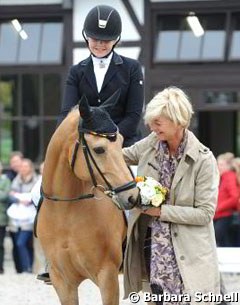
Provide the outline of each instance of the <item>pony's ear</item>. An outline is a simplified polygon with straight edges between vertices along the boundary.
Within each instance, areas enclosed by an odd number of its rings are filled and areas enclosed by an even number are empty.
[[[113,107],[114,109],[115,104],[117,103],[120,96],[121,90],[121,88],[120,88],[116,91],[106,100],[105,99],[104,103],[99,107],[107,111],[108,112],[110,112]]]
[[[84,119],[86,120],[87,119],[91,116],[91,107],[89,105],[87,97],[84,95],[83,95],[80,100],[78,104],[79,104],[79,108],[80,116]]]

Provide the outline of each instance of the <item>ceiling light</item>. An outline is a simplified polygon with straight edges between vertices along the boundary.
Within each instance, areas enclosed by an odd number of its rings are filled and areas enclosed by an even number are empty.
[[[195,16],[195,14],[191,12],[187,18],[186,18],[189,25],[195,36],[198,37],[202,36],[204,34],[204,30],[197,16]]]
[[[17,32],[19,33],[20,37],[24,40],[26,40],[28,37],[27,33],[23,30],[21,25],[18,20],[19,19],[14,19],[10,22],[12,22],[12,24]]]
[[[19,33],[19,34],[23,40],[26,40],[28,37],[27,33],[23,30],[22,29]]]
[[[12,24],[18,33],[19,32],[20,32],[22,28],[22,27],[18,20],[16,19],[15,19],[11,21],[12,23]]]

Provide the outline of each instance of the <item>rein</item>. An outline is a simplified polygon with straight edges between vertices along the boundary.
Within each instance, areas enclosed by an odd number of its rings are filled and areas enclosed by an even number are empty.
[[[96,188],[102,189],[104,194],[105,194],[111,198],[115,195],[121,192],[129,190],[136,187],[136,182],[133,180],[125,184],[115,188],[113,188],[109,181],[106,178],[100,169],[90,150],[86,140],[84,137],[84,132],[87,132],[96,136],[105,137],[112,141],[116,139],[117,133],[111,134],[99,134],[94,132],[88,131],[79,132],[79,139],[76,141],[71,161],[71,168],[73,172],[77,157],[77,153],[79,149],[80,144],[82,144],[83,151],[85,159],[91,178],[93,184],[92,191]],[[95,196],[94,193],[84,194],[76,197],[70,198],[61,198],[54,196],[50,196],[44,192],[42,186],[41,187],[40,192],[42,197],[53,201],[57,201],[64,202],[68,201],[72,202],[91,198],[100,199]],[[97,182],[92,165],[91,166],[91,161],[105,183],[107,185],[108,189],[101,185],[97,184]]]
[[[41,185],[40,193],[42,197],[53,201],[61,201],[63,202],[70,201],[72,202],[81,200],[85,199],[89,199],[94,197],[94,194],[84,194],[77,197],[71,198],[61,198],[47,195],[43,190],[42,186]]]

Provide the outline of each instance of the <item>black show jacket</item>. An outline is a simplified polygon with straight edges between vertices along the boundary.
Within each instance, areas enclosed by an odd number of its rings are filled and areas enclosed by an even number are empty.
[[[90,106],[99,106],[113,94],[116,90],[121,89],[120,97],[117,103],[110,113],[112,120],[118,125],[120,133],[124,136],[124,146],[132,145],[135,141],[140,139],[137,135],[137,128],[142,114],[144,94],[143,83],[143,76],[140,63],[136,60],[121,56],[114,52],[112,58],[104,79],[102,87],[100,92],[98,92],[91,56],[77,64],[71,67],[67,78],[63,102],[59,119],[58,124],[65,118],[68,113],[79,101],[83,94],[87,96]]]

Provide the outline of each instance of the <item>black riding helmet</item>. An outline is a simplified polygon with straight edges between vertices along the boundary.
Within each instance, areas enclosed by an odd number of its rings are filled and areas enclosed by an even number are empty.
[[[86,17],[84,24],[83,31],[83,35],[86,41],[86,36],[94,39],[101,40],[107,40],[107,41],[120,39],[122,29],[122,25],[121,18],[119,14],[113,7],[105,5],[98,5],[89,11],[88,15]]]

